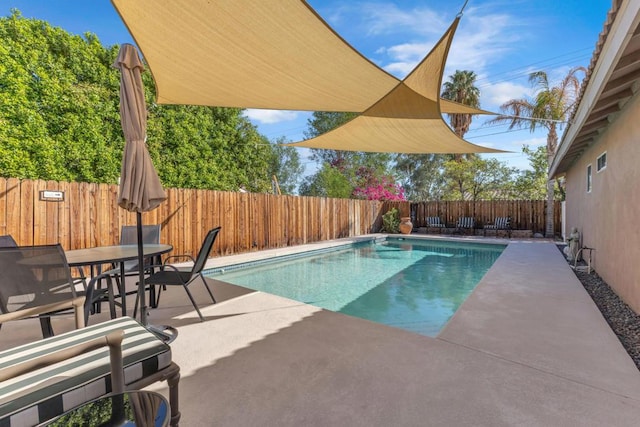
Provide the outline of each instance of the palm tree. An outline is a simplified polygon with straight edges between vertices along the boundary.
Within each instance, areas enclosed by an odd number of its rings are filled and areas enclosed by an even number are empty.
[[[575,106],[580,88],[580,81],[577,76],[578,72],[586,73],[586,69],[580,66],[571,69],[558,85],[551,87],[549,81],[547,73],[543,71],[532,72],[529,76],[529,82],[536,89],[534,99],[512,99],[501,105],[500,109],[503,114],[490,121],[490,123],[500,123],[509,122],[509,129],[528,127],[532,132],[541,127],[547,128],[547,157],[549,166],[555,154],[558,142],[558,136],[557,129],[567,122]],[[546,229],[545,237],[554,237],[553,217],[554,211],[554,180],[548,180],[547,185]]]
[[[476,108],[480,108],[480,91],[475,85],[476,75],[473,71],[463,70],[464,71],[456,70],[454,74],[449,76],[449,80],[443,84],[442,98],[460,103]],[[462,139],[470,127],[472,120],[472,114],[448,114],[450,124],[456,134]],[[454,158],[459,161],[462,156],[457,154]]]

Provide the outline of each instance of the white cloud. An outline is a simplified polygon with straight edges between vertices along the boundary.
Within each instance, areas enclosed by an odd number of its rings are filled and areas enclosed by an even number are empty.
[[[533,91],[531,87],[511,82],[499,82],[501,83],[482,85],[481,89],[481,103],[484,109],[495,109],[504,103],[512,99],[530,98],[533,94]]]
[[[245,112],[245,116],[252,120],[256,121],[263,124],[270,124],[291,121],[296,120],[299,112],[293,111],[275,110],[253,109],[247,109]]]
[[[362,2],[356,5],[359,12],[363,17],[363,25],[368,35],[377,35],[397,33],[427,34],[438,35],[441,28],[446,28],[447,22],[443,16],[428,8],[414,8],[405,10],[398,8],[397,4],[385,3]]]
[[[445,78],[457,69],[471,69],[478,75],[487,73],[487,69],[493,64],[497,63],[516,46],[520,37],[517,31],[518,22],[515,18],[506,14],[489,14],[481,16],[470,12],[461,22],[454,37],[446,64]],[[425,57],[442,35],[450,23],[436,17],[435,13],[424,11],[422,14],[413,10],[402,13],[396,10],[391,16],[369,15],[377,17],[379,21],[369,23],[374,32],[379,32],[394,24],[406,34],[411,34],[414,40],[378,49],[376,53],[387,58],[379,61],[384,69],[403,78]],[[425,25],[425,19],[421,16],[431,16],[432,23]]]
[[[410,62],[413,69],[419,60],[420,61],[433,46],[432,44],[422,43],[404,43],[387,48],[384,53],[385,53],[392,58],[398,61]]]
[[[494,14],[482,16],[470,14],[460,25],[452,44],[447,62],[447,69],[473,69],[477,74],[484,71],[489,64],[496,63],[508,52],[513,49],[519,37],[513,29],[515,21],[513,17],[505,14]]]

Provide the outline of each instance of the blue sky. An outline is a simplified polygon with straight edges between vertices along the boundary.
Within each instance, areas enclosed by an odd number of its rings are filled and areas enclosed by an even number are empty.
[[[548,73],[553,83],[574,66],[588,66],[597,40],[611,5],[611,0],[469,0],[454,39],[445,70],[445,79],[457,69],[472,70],[478,75],[477,85],[481,92],[481,107],[488,110],[499,111],[499,105],[508,100],[533,95],[527,80],[529,72],[542,70]],[[464,4],[464,0],[345,1],[341,0],[309,0],[309,4],[348,42],[377,65],[402,79],[424,57],[450,24]],[[105,45],[133,43],[131,36],[108,0],[3,0],[0,4],[0,14],[8,15],[13,7],[19,9],[25,17],[43,19],[74,34],[95,33]],[[486,125],[484,118],[475,118],[471,129],[464,138],[473,143],[508,150],[512,153],[491,156],[520,169],[528,168],[527,158],[520,152],[524,143],[534,147],[546,143],[545,132],[530,133],[527,129],[507,132],[507,126]],[[309,112],[247,110],[246,114],[264,135],[272,141],[282,137],[292,142],[303,139]],[[308,173],[316,166],[306,159],[307,151],[301,150]]]

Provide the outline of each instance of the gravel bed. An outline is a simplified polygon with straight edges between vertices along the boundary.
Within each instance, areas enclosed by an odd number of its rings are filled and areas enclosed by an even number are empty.
[[[619,339],[630,356],[640,371],[640,315],[636,314],[607,284],[597,273],[593,271],[589,274],[585,271],[579,269],[574,272],[601,312],[603,316]],[[562,251],[563,247],[558,247]],[[579,268],[581,263],[578,263]]]

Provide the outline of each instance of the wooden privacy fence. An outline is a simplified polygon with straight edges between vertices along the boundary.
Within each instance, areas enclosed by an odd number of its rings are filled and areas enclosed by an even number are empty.
[[[426,225],[426,216],[440,216],[447,224],[455,224],[459,216],[474,216],[479,226],[493,221],[496,216],[511,216],[513,228],[544,232],[544,201],[419,202],[387,202],[247,193],[186,189],[167,189],[168,200],[156,209],[143,215],[143,224],[161,224],[161,242],[174,245],[174,254],[196,255],[207,231],[219,225],[222,229],[213,250],[217,256],[361,235],[380,231],[382,224],[382,214],[392,207],[397,207],[403,216],[409,216],[413,210],[417,227]],[[118,187],[114,185],[31,180],[7,179],[0,178],[0,234],[11,234],[20,245],[61,243],[66,250],[105,245],[118,244],[121,226],[135,224],[135,215],[117,206]],[[62,192],[65,198],[61,201],[40,200],[40,192],[44,190]],[[555,207],[555,230],[560,231],[560,204]]]
[[[522,229],[544,234],[545,230],[546,200],[496,200],[494,201],[438,201],[411,203],[403,202],[387,202],[385,211],[393,206],[397,207],[403,216],[411,216],[415,227],[427,227],[426,217],[440,217],[441,221],[453,227],[456,223],[459,217],[474,217],[476,221],[476,227],[482,228],[485,224],[493,223],[496,217],[511,217],[511,229]],[[557,201],[554,207],[554,231],[559,234],[561,228],[561,202]]]
[[[374,201],[288,196],[187,189],[166,189],[169,198],[156,209],[142,214],[143,224],[161,224],[161,242],[174,245],[173,253],[196,255],[208,230],[220,224],[222,228],[213,250],[213,254],[222,255],[296,245],[325,240],[361,235],[378,231],[382,223],[383,203]],[[135,215],[117,206],[117,185],[9,179],[0,178],[0,234],[11,234],[20,245],[61,243],[66,250],[119,243],[121,225],[132,225],[136,223]],[[64,201],[42,201],[39,196],[43,190],[64,192]]]

